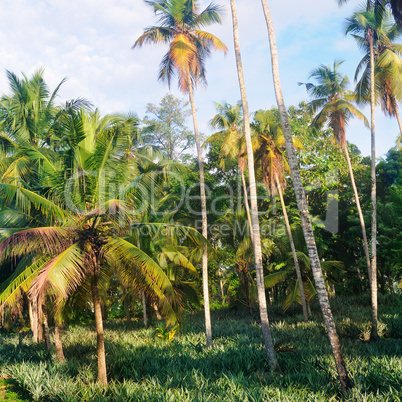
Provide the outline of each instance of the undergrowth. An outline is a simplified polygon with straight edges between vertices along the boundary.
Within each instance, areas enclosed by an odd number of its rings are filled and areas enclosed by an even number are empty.
[[[92,324],[71,326],[63,331],[64,352],[68,363],[59,364],[52,353],[48,354],[43,345],[33,345],[29,335],[0,335],[0,376],[16,384],[21,396],[34,401],[269,401],[333,401],[341,399],[335,367],[318,307],[313,305],[314,320],[304,324],[297,310],[284,313],[279,306],[271,306],[269,314],[281,372],[274,374],[269,373],[265,351],[263,346],[258,314],[251,316],[244,312],[225,310],[212,311],[214,343],[213,348],[205,349],[203,314],[199,312],[188,314],[185,319],[185,329],[180,337],[176,336],[171,340],[157,338],[155,326],[145,330],[138,321],[129,329],[124,322],[111,321],[105,322],[105,341],[109,380],[108,387],[96,383],[96,335]],[[402,302],[400,296],[380,297],[380,341],[373,343],[367,341],[367,332],[370,328],[370,305],[368,299],[355,297],[336,299],[331,302],[348,370],[354,386],[345,400],[354,401],[401,401],[402,373]]]

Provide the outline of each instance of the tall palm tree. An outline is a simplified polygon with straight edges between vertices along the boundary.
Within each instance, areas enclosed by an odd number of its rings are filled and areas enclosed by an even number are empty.
[[[333,67],[322,65],[312,71],[309,78],[315,78],[318,84],[308,83],[305,84],[308,93],[314,100],[310,102],[309,106],[313,114],[315,114],[312,124],[318,127],[322,127],[326,122],[332,128],[335,139],[343,151],[346,158],[361,226],[362,230],[364,251],[365,252],[368,276],[371,283],[371,267],[368,242],[366,232],[365,224],[350,158],[346,139],[345,130],[347,124],[351,117],[356,117],[362,120],[369,127],[368,121],[362,113],[352,105],[351,101],[356,100],[356,95],[351,91],[347,89],[349,82],[347,75],[343,76],[338,70],[344,61],[334,61]],[[300,82],[299,85],[304,85]]]
[[[253,240],[252,226],[246,181],[245,178],[245,171],[247,164],[244,136],[242,130],[243,120],[242,108],[240,104],[232,105],[225,103],[221,104],[216,104],[217,113],[209,123],[213,128],[222,130],[206,139],[209,144],[221,138],[223,132],[224,137],[220,154],[221,157],[220,166],[224,169],[227,163],[227,159],[232,160],[237,160],[238,166],[241,176],[244,198],[244,203],[249,226],[251,239]]]
[[[184,93],[188,93],[191,106],[200,175],[200,189],[202,216],[202,234],[207,240],[208,234],[204,171],[202,153],[193,91],[198,83],[206,84],[206,76],[205,61],[207,57],[211,55],[211,50],[221,50],[226,54],[227,49],[223,42],[215,36],[200,29],[215,23],[221,23],[221,7],[211,3],[203,11],[199,11],[198,0],[147,0],[146,4],[152,7],[160,25],[146,28],[143,34],[134,42],[133,48],[147,44],[167,43],[169,48],[160,65],[159,79],[167,82],[169,86],[173,77],[177,75],[180,90]],[[207,249],[205,249],[202,257],[203,289],[207,346],[212,346],[212,334],[209,303],[208,278],[208,258]]]
[[[304,234],[315,282],[318,297],[336,365],[342,389],[345,393],[350,387],[350,382],[342,354],[331,310],[319,259],[310,216],[308,209],[307,202],[301,178],[295,150],[293,144],[289,121],[283,97],[280,80],[279,71],[278,57],[273,23],[267,0],[262,0],[262,4],[267,26],[270,45],[274,87],[283,130],[285,138],[287,154],[297,202]]]
[[[241,58],[236,5],[235,0],[230,1],[233,26],[234,45],[239,83],[243,110],[243,126],[247,152],[248,169],[249,175],[251,216],[252,220],[253,243],[254,259],[256,272],[258,300],[263,337],[269,363],[271,370],[276,371],[278,364],[271,333],[270,329],[265,291],[262,259],[261,238],[258,214],[257,193],[254,165],[254,156],[251,137],[250,118],[242,64]]]
[[[279,195],[284,219],[287,232],[296,274],[303,314],[304,321],[307,322],[309,318],[308,308],[306,300],[300,268],[289,220],[283,195],[283,189],[286,184],[286,174],[290,170],[284,156],[283,148],[285,144],[282,127],[272,110],[263,111],[259,110],[254,117],[253,130],[255,134],[254,141],[256,163],[260,168],[264,184],[272,196]],[[301,144],[294,139],[294,146],[300,148]]]
[[[377,289],[377,229],[376,196],[376,180],[375,115],[376,93],[376,74],[378,79],[377,84],[381,89],[383,100],[382,105],[389,114],[397,113],[395,98],[397,94],[395,90],[400,82],[402,63],[399,54],[402,50],[402,46],[392,44],[392,40],[398,35],[398,27],[390,21],[388,12],[380,7],[371,7],[366,11],[357,12],[346,20],[346,34],[351,33],[356,40],[359,47],[365,51],[365,55],[357,67],[355,79],[364,67],[363,74],[357,85],[356,91],[362,100],[369,99],[371,112],[371,192],[372,212],[371,235],[371,277],[372,323],[371,338],[374,340],[378,339],[378,312]],[[394,77],[400,78],[394,81]]]

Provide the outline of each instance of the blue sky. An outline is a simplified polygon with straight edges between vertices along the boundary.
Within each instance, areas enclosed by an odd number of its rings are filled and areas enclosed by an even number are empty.
[[[67,99],[85,97],[101,110],[102,114],[133,111],[143,118],[147,102],[158,103],[168,89],[164,84],[157,82],[158,65],[166,49],[162,46],[131,50],[131,46],[146,26],[152,25],[155,21],[151,10],[140,0],[1,0],[0,5],[0,93],[9,93],[4,70],[30,75],[40,67],[45,67],[45,79],[52,90],[64,76],[69,78],[60,91],[60,103]],[[355,69],[361,56],[352,38],[344,36],[344,18],[351,15],[359,2],[353,1],[342,9],[338,8],[336,0],[283,1],[271,0],[270,5],[276,31],[282,85],[287,106],[308,100],[305,89],[297,85],[298,81],[306,82],[311,70],[321,64],[332,64],[334,59],[345,60],[341,72],[348,75],[352,83]],[[242,55],[250,109],[269,108],[275,105],[271,73],[267,33],[260,0],[237,0]],[[200,128],[207,135],[210,131],[206,123],[215,113],[214,102],[235,103],[240,98],[234,56],[229,0],[215,0],[226,8],[222,26],[216,26],[209,29],[226,43],[229,49],[228,55],[216,54],[207,62],[209,87],[197,89],[196,98]],[[376,112],[377,154],[382,157],[395,142],[399,130],[396,121],[386,118],[379,108]],[[348,140],[358,145],[364,156],[370,154],[370,134],[360,121],[352,121],[347,131]],[[175,96],[182,97],[173,82],[171,91]],[[205,7],[209,2],[200,1],[201,6]],[[365,108],[364,112],[369,119],[369,109]]]

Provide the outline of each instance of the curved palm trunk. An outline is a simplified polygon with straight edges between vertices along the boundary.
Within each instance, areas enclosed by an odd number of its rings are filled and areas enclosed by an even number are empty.
[[[98,371],[98,381],[104,384],[107,384],[107,379],[106,362],[105,353],[104,338],[103,323],[101,307],[101,299],[99,294],[98,283],[98,279],[96,273],[91,282],[92,288],[92,296],[93,300],[95,317],[95,321],[97,336],[97,349]]]
[[[55,342],[56,354],[57,358],[60,363],[65,363],[65,358],[64,356],[62,343],[61,336],[61,330],[59,325],[57,321],[57,319],[55,319]]]
[[[270,45],[273,77],[275,92],[276,97],[285,139],[289,165],[291,172],[296,198],[301,219],[302,226],[313,273],[317,294],[335,361],[341,385],[343,392],[346,392],[351,386],[350,382],[342,354],[330,306],[319,259],[310,217],[307,204],[306,196],[304,191],[295,150],[294,148],[290,126],[281,88],[279,73],[278,57],[274,33],[273,23],[269,9],[267,0],[262,0],[262,4],[267,25]]]
[[[398,109],[398,108],[396,105],[395,112],[395,116],[397,120],[400,132],[400,136],[398,137],[401,137],[402,135],[402,123]]]
[[[262,256],[260,232],[258,213],[257,196],[254,165],[254,157],[251,139],[250,120],[243,71],[240,52],[239,38],[236,7],[235,0],[231,0],[231,6],[233,25],[234,44],[238,74],[243,110],[243,117],[244,131],[247,149],[250,190],[250,198],[252,225],[254,258],[256,270],[257,288],[261,323],[264,342],[270,367],[272,371],[276,370],[278,365],[270,328],[268,316],[263,273]]]
[[[202,220],[202,234],[206,240],[208,239],[207,226],[207,213],[206,200],[205,185],[202,152],[199,135],[197,118],[191,81],[189,73],[188,74],[188,88],[189,96],[192,112],[193,121],[197,152],[200,175],[200,188]],[[208,281],[208,260],[207,247],[205,246],[203,251],[202,260],[203,295],[204,301],[205,320],[206,332],[206,341],[207,347],[211,347],[213,343],[212,340],[212,333],[210,313]]]
[[[244,196],[244,201],[246,212],[248,222],[250,233],[250,235],[252,243],[253,243],[254,240],[252,228],[252,223],[249,206],[248,199],[247,187],[244,175],[244,171],[242,169],[241,171],[241,175],[243,188]]]
[[[373,39],[374,32],[370,29],[367,34],[370,47],[370,93],[371,115],[371,192],[372,212],[371,235],[371,290],[372,312],[372,319],[371,340],[378,340],[378,311],[377,288],[377,253],[376,249],[377,237],[377,227],[376,204],[376,173],[375,169],[376,165],[375,134],[375,67],[374,58]]]
[[[362,230],[364,249],[365,254],[368,273],[369,282],[371,283],[371,265],[369,251],[368,243],[365,225],[364,219],[361,207],[358,193],[356,185],[352,166],[346,141],[343,148],[346,158],[348,166],[350,177],[355,199]]]
[[[309,317],[308,310],[305,296],[303,282],[299,264],[296,251],[292,234],[286,208],[283,197],[282,190],[277,174],[275,174],[275,179],[282,208],[285,224],[289,239],[292,255],[294,263],[299,286],[300,295],[302,307],[304,321],[308,323]]]

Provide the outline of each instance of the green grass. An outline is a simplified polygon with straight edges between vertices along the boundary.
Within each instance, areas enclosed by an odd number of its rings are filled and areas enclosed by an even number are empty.
[[[317,306],[313,306],[314,320],[305,324],[295,309],[285,314],[279,306],[272,306],[269,310],[274,341],[282,352],[278,353],[281,372],[275,375],[269,374],[257,315],[251,317],[244,313],[225,310],[214,311],[212,315],[213,322],[214,348],[204,349],[205,340],[202,311],[186,316],[186,333],[170,342],[155,338],[155,327],[144,330],[138,322],[130,329],[122,322],[110,321],[105,324],[105,338],[110,384],[106,387],[96,384],[96,337],[93,325],[72,326],[64,330],[63,339],[67,364],[59,365],[52,354],[48,354],[42,345],[32,345],[29,336],[5,335],[0,337],[0,376],[7,376],[19,386],[20,395],[31,400],[72,401],[301,401],[318,401],[339,400],[341,396],[331,352]],[[354,387],[346,399],[352,401],[401,401],[400,391],[402,387],[402,301],[400,296],[380,298],[381,339],[377,343],[364,342],[369,326],[370,311],[368,299],[353,297],[333,301],[333,309],[347,365]]]

